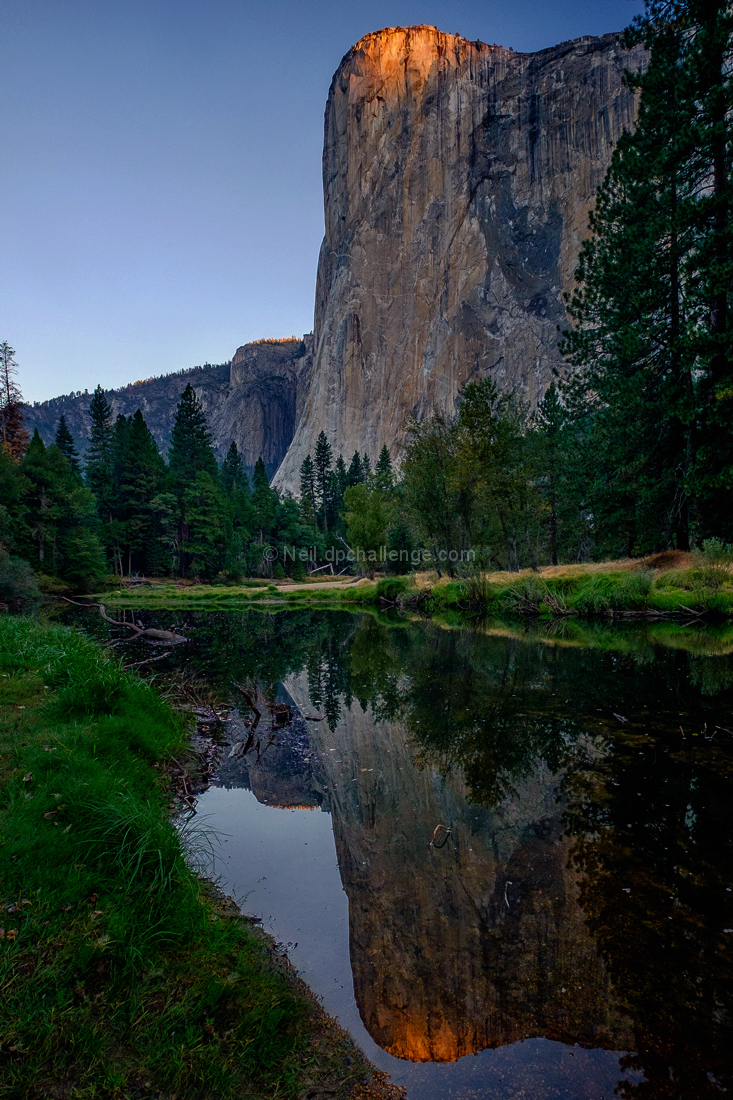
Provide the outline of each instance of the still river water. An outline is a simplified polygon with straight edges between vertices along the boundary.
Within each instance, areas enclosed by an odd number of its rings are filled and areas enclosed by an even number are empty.
[[[614,1095],[641,1100],[702,1100],[733,1088],[733,633],[675,626],[582,628],[577,622],[531,632],[500,625],[453,629],[428,621],[380,620],[369,614],[308,611],[271,614],[263,611],[134,613],[148,625],[185,626],[192,643],[158,665],[161,676],[184,672],[233,705],[212,785],[198,800],[198,817],[212,833],[214,870],[222,885],[282,943],[303,977],[371,1059],[407,1089],[408,1100],[610,1100]],[[244,719],[251,714],[236,686],[256,691],[263,717],[252,739]],[[288,705],[278,724],[268,707]]]

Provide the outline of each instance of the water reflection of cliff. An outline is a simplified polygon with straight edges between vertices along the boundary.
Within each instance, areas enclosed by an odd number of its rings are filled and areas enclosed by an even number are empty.
[[[386,629],[365,618],[358,629],[325,638],[313,627],[309,652],[284,678],[292,700],[308,713],[318,705],[329,721],[308,726],[296,721],[274,754],[248,766],[246,781],[264,802],[319,805],[332,812],[342,880],[349,897],[351,954],[357,1000],[366,1028],[382,1047],[403,1058],[439,1061],[531,1036],[637,1052],[626,1059],[645,1079],[621,1085],[622,1095],[650,1100],[710,1100],[732,1086],[733,1012],[733,741],[731,660],[633,644],[608,652],[536,645],[419,625]],[[452,830],[444,847],[430,846],[439,822]]]
[[[342,880],[349,897],[351,958],[357,1002],[367,1031],[389,1053],[412,1060],[450,1061],[469,1053],[537,1035],[583,1045],[624,1048],[630,1035],[612,1004],[605,969],[586,930],[577,900],[578,882],[568,867],[568,844],[563,841],[556,779],[542,766],[494,810],[470,805],[460,778],[443,781],[436,772],[416,769],[405,725],[376,721],[356,705],[344,710],[333,733],[322,730],[311,737],[326,777]],[[288,679],[287,690],[300,705],[308,706],[307,682],[303,676]],[[439,849],[431,844],[435,826],[441,822],[452,830],[447,842]]]

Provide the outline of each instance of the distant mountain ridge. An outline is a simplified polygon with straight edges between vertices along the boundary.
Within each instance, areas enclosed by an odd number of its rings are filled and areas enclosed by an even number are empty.
[[[140,409],[163,454],[167,453],[176,406],[186,385],[191,384],[201,401],[211,429],[218,457],[222,460],[233,439],[250,470],[262,455],[270,477],[279,466],[293,438],[296,420],[304,403],[312,366],[311,336],[300,339],[262,340],[240,346],[229,363],[207,364],[105,390],[105,394],[115,414],[132,415]],[[86,450],[90,423],[88,413],[92,393],[77,391],[25,407],[26,424],[31,432],[37,428],[45,443],[53,442],[60,418],[63,414],[81,455]]]

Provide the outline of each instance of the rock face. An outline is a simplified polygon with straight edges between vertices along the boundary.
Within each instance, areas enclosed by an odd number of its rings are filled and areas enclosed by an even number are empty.
[[[210,420],[212,432],[223,448],[228,446],[227,440],[234,439],[248,466],[253,466],[261,454],[270,475],[277,469],[293,437],[297,420],[302,414],[311,378],[312,364],[312,335],[307,335],[302,341],[264,342],[247,344],[238,349],[231,362],[227,397],[217,408]]]
[[[460,388],[470,378],[491,374],[503,389],[516,389],[531,402],[542,395],[559,360],[556,330],[567,323],[562,294],[570,289],[594,194],[608,167],[614,142],[633,122],[636,98],[623,84],[623,71],[641,65],[644,53],[621,50],[614,35],[576,40],[533,54],[521,54],[420,26],[388,29],[367,35],[345,56],[334,77],[326,106],[323,162],[325,234],[319,261],[315,313],[313,383],[291,445],[275,482],[294,490],[301,461],[323,428],[336,452],[366,451],[374,461],[384,442],[396,455],[408,415],[422,417],[435,407],[451,414]]]
[[[292,440],[296,422],[304,407],[312,370],[312,336],[308,335],[301,340],[259,341],[238,348],[230,364],[209,365],[135,383],[120,389],[104,391],[115,414],[132,415],[139,407],[163,454],[167,452],[176,406],[186,385],[190,383],[196,391],[205,411],[219,457],[223,458],[233,439],[250,469],[261,455],[270,475],[278,468]],[[61,414],[65,415],[78,449],[83,455],[89,435],[88,411],[91,395],[85,391],[25,407],[26,423],[32,433],[36,427],[46,443],[52,443]]]

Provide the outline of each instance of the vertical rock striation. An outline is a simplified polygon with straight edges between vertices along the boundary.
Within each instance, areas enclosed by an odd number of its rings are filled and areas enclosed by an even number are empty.
[[[540,396],[561,361],[557,349],[558,328],[567,323],[562,294],[570,289],[594,194],[608,167],[614,143],[635,118],[635,96],[623,83],[624,68],[637,67],[644,55],[621,50],[614,35],[583,38],[532,54],[522,54],[419,26],[388,29],[365,36],[344,58],[333,79],[326,106],[323,163],[325,226],[316,289],[313,380],[304,411],[276,480],[283,488],[296,488],[299,465],[323,428],[337,452],[367,451],[373,459],[385,441],[396,455],[408,415],[423,416],[435,407],[451,413],[461,386],[473,377],[491,374],[504,389],[516,389],[531,402]]]
[[[312,370],[312,338],[309,333],[303,340],[263,341],[247,344],[237,349],[230,365],[229,388],[226,398],[212,412],[209,424],[222,452],[234,438],[246,465],[252,467],[261,455],[270,476],[277,469],[293,437],[297,420],[302,414]]]

